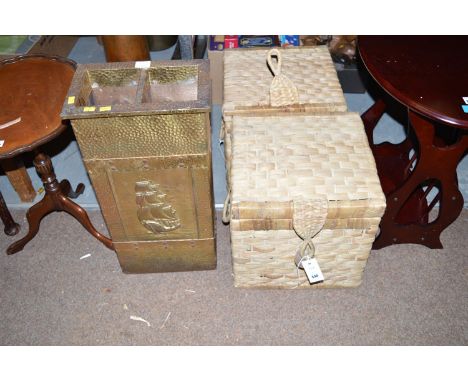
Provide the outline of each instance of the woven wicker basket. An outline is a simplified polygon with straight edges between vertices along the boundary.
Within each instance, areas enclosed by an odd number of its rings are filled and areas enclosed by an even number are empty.
[[[326,46],[315,46],[280,49],[229,49],[224,52],[224,87],[223,126],[220,137],[224,144],[227,171],[230,169],[231,151],[231,136],[232,116],[237,115],[270,115],[278,113],[294,113],[298,112],[319,113],[343,112],[347,110],[346,104],[333,62]]]
[[[361,283],[362,274],[385,207],[385,198],[381,188],[374,161],[359,115],[355,113],[337,113],[329,115],[233,116],[232,123],[231,203],[226,205],[225,218],[231,220],[231,240],[235,287],[297,288],[306,287],[355,287]],[[296,266],[295,258],[298,250],[305,245],[309,241],[325,278],[323,283],[310,285],[304,271]]]

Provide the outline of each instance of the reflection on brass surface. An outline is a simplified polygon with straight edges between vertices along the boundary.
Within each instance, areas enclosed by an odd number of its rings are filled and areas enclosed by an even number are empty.
[[[89,70],[87,73],[87,78],[91,84],[95,83],[103,87],[108,86],[123,87],[128,85],[135,81],[136,83],[139,79],[140,75],[139,69],[101,69],[99,70]]]
[[[102,64],[94,64],[78,65],[75,75],[65,100],[61,115],[62,118],[74,121],[82,119],[109,117],[116,118],[133,115],[144,115],[186,113],[208,113],[210,108],[210,91],[209,64],[208,60],[200,60],[182,61],[167,61],[150,62],[150,68],[135,68],[135,62],[118,62]],[[92,110],[83,108],[83,106],[97,106]],[[113,107],[101,110],[100,106],[111,106]],[[71,96],[74,102],[68,103]]]
[[[198,69],[196,65],[189,65],[185,66],[181,66],[177,67],[173,66],[165,66],[152,68],[148,70],[150,82],[155,81],[159,83],[164,83],[164,84],[183,81],[191,80],[193,79],[198,80]]]
[[[176,211],[170,204],[166,202],[166,195],[159,189],[159,185],[147,180],[146,180],[136,182],[135,186],[136,198],[136,202],[138,206],[137,215],[140,222],[145,228],[154,233],[168,232],[177,229],[180,225],[180,220],[177,215]]]
[[[135,69],[102,69],[87,71],[83,77],[83,82],[76,101],[77,106],[111,105],[120,104],[131,104],[135,102],[137,93],[138,84],[140,76],[140,72]]]

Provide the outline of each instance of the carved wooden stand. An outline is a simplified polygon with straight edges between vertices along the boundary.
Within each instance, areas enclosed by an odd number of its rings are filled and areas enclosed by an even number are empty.
[[[455,139],[453,144],[444,137],[436,134],[435,126],[431,121],[408,109],[410,128],[407,139],[399,144],[382,143],[377,145],[373,144],[373,130],[384,113],[386,106],[383,100],[379,100],[362,115],[369,142],[375,158],[380,179],[387,201],[387,208],[380,225],[381,231],[372,248],[379,249],[393,244],[408,243],[422,244],[430,248],[441,248],[440,235],[459,215],[463,207],[463,197],[459,190],[456,172],[457,165],[468,149],[468,135],[463,136],[460,130],[454,129]],[[438,218],[429,223],[429,213],[440,201]],[[431,202],[427,203],[427,197],[435,186],[440,191]],[[410,156],[413,148],[415,153]]]
[[[42,153],[37,153],[33,163],[43,182],[45,190],[45,195],[43,199],[28,210],[27,215],[29,226],[29,231],[25,237],[9,246],[7,250],[8,255],[21,251],[28,242],[33,239],[39,230],[40,222],[44,216],[53,211],[63,211],[67,212],[76,218],[84,227],[88,232],[110,249],[114,249],[112,241],[98,232],[94,227],[84,209],[68,198],[75,198],[84,191],[84,185],[80,183],[74,192],[68,180],[63,180],[59,183],[56,178],[50,158],[46,155]]]
[[[19,231],[20,227],[13,219],[7,207],[2,194],[0,191],[0,217],[4,225],[5,226],[4,231],[6,235],[12,236],[16,235]]]

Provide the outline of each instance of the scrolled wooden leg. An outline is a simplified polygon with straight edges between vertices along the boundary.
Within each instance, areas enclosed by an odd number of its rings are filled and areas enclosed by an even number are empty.
[[[46,194],[44,198],[39,202],[31,207],[28,211],[26,215],[28,221],[29,227],[28,233],[21,239],[10,245],[7,250],[7,254],[11,255],[20,251],[24,248],[25,245],[35,237],[39,230],[40,223],[43,217],[49,213],[55,210],[55,206],[53,200]]]
[[[70,214],[78,220],[90,234],[100,241],[110,249],[114,249],[112,241],[97,231],[92,224],[85,210],[68,198],[68,196],[75,197],[79,195],[84,189],[84,184],[79,184],[75,192],[73,191],[67,179],[59,183],[56,178],[50,158],[45,154],[38,152],[34,160],[35,167],[43,182],[46,193],[44,197],[41,201],[30,208],[27,214],[27,218],[29,223],[29,230],[27,235],[22,239],[14,243],[7,249],[7,253],[12,254],[22,250],[27,243],[36,235],[39,229],[41,219],[47,214],[54,211],[64,211]]]
[[[70,183],[67,179],[63,179],[60,183],[61,190],[63,195],[67,196],[70,198],[74,199],[76,198],[84,192],[85,187],[83,183],[79,183],[74,192],[72,189]]]
[[[62,209],[70,214],[76,218],[90,234],[103,243],[108,249],[115,250],[111,239],[108,238],[97,231],[91,222],[85,210],[77,204],[72,201],[63,195],[61,198],[61,205]]]

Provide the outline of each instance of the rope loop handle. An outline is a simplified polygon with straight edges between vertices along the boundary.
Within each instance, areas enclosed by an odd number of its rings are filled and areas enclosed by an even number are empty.
[[[270,105],[274,107],[291,105],[299,103],[299,98],[297,89],[291,80],[282,73],[282,67],[283,63],[282,54],[279,49],[273,48],[268,51],[266,60],[267,64],[274,75],[270,88]],[[277,64],[272,61],[275,55],[278,60]]]
[[[267,54],[267,62],[269,67],[275,76],[277,76],[281,74],[282,60],[282,55],[280,51],[278,49],[274,48],[274,49],[269,50]],[[271,59],[275,56],[276,56],[278,61],[275,65],[273,62],[273,59]]]

